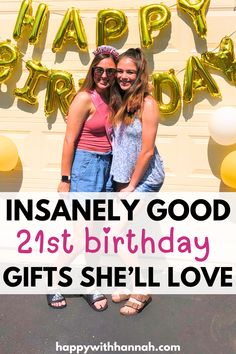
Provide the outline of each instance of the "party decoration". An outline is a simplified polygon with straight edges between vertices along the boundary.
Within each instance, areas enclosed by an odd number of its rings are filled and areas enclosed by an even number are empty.
[[[87,39],[83,24],[80,15],[79,10],[76,9],[72,7],[72,8],[68,9],[63,19],[59,29],[53,42],[52,50],[53,52],[57,52],[61,50],[63,45],[67,40],[67,39],[72,40],[74,41],[80,50],[87,50],[88,46]]]
[[[215,69],[221,70],[226,76],[228,80],[234,84],[236,84],[236,63],[234,51],[234,45],[233,41],[230,37],[226,36],[221,40],[220,44],[220,48],[218,52],[217,53],[211,52],[206,52],[201,55],[201,58],[204,63],[205,64]]]
[[[68,114],[68,109],[73,98],[75,94],[75,88],[73,78],[71,74],[65,71],[55,70],[51,70],[47,87],[46,95],[45,100],[45,115],[48,116],[55,111],[56,99],[58,98],[59,107],[64,115]]]
[[[12,140],[4,136],[0,136],[0,171],[4,172],[13,170],[15,167],[17,163],[18,159],[18,152],[16,147]]]
[[[79,88],[82,87],[83,84],[85,80],[85,78],[81,78],[78,80],[78,84]]]
[[[124,12],[120,10],[110,9],[105,9],[107,10],[102,10],[98,12],[97,16],[96,27],[96,45],[99,46],[105,44],[107,44],[109,40],[113,40],[119,38],[127,31],[128,27],[128,20]]]
[[[32,44],[36,44],[38,41],[43,29],[48,13],[48,6],[42,2],[38,7],[36,12],[35,19],[32,15],[32,0],[24,0],[21,5],[20,11],[19,11],[15,26],[13,33],[13,37],[16,41],[20,38],[22,33],[23,27],[27,26],[31,27],[31,32],[29,36],[29,42]]]
[[[18,59],[20,55],[20,53],[18,49],[15,45],[12,44],[10,40],[6,40],[8,41],[1,42],[0,45],[0,83],[7,81],[10,77],[13,69],[16,64]]]
[[[185,12],[189,15],[190,15],[193,21],[196,30],[198,35],[202,38],[206,38],[207,31],[207,27],[206,20],[205,16],[207,8],[210,2],[210,0],[194,0],[196,1],[190,0],[177,0],[177,7]]]
[[[139,10],[139,30],[140,34],[141,44],[143,47],[148,48],[153,44],[153,40],[152,33],[154,31],[158,31],[165,27],[170,22],[171,14],[171,13],[168,7],[163,4],[159,4],[155,5],[150,5],[142,7]]]
[[[210,74],[204,67],[199,58],[192,56],[188,60],[185,72],[183,90],[183,100],[187,103],[192,101],[194,94],[196,90],[200,90],[207,89],[213,98],[221,97],[221,94],[217,84]]]
[[[154,96],[157,101],[159,104],[160,112],[164,114],[172,114],[178,110],[180,108],[181,104],[181,90],[179,82],[175,74],[175,73],[174,69],[170,69],[169,72],[162,72],[156,73],[156,72],[152,74],[152,80],[154,88]],[[163,88],[166,87],[170,90],[170,99],[169,103],[164,103],[162,98],[163,92]]]
[[[30,104],[34,105],[38,103],[37,97],[35,93],[35,90],[37,85],[40,78],[46,78],[48,75],[48,69],[44,66],[38,61],[37,61],[30,60],[26,62],[26,67],[29,71],[29,75],[23,88],[16,88],[14,92],[15,96],[20,99]]]
[[[234,107],[222,107],[220,108],[214,112],[209,120],[209,131],[212,138],[219,144],[223,145],[227,145],[236,144],[236,108]]]
[[[233,151],[227,155],[226,156],[223,161],[220,168],[220,175],[222,180],[225,184],[231,188],[236,189],[236,151]]]

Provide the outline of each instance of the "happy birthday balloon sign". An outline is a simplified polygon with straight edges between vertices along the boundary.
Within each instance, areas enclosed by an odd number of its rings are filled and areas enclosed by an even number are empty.
[[[220,98],[220,89],[206,67],[210,67],[222,71],[230,82],[236,84],[236,64],[234,54],[234,48],[232,40],[226,36],[221,40],[219,52],[207,52],[202,54],[201,58],[195,57],[188,58],[185,70],[183,89],[183,99],[185,103],[190,103],[199,91],[203,90],[214,98]],[[55,110],[56,101],[64,116],[66,114],[71,101],[76,91],[72,75],[66,71],[49,69],[37,60],[27,60],[26,67],[29,72],[28,77],[23,87],[15,89],[14,93],[17,98],[33,105],[38,104],[37,96],[38,86],[42,80],[47,80],[47,88],[45,100],[45,115],[49,117]],[[170,8],[162,3],[142,6],[138,12],[140,42],[141,46],[147,49],[152,47],[162,31],[170,24],[171,18]],[[81,51],[88,51],[88,45],[85,28],[81,16],[80,11],[76,8],[71,7],[66,11],[54,38],[52,51],[56,52],[68,50],[65,43],[70,42]],[[13,38],[18,40],[26,37],[25,27],[28,27],[28,42],[36,46],[44,29],[49,12],[47,4],[39,4],[35,14],[33,15],[32,0],[23,0],[18,14],[13,32]],[[153,72],[152,77],[154,89],[154,96],[159,103],[161,113],[169,115],[175,113],[181,108],[181,89],[173,68],[166,72]],[[123,37],[128,31],[128,19],[123,10],[110,8],[98,11],[96,22],[96,45],[107,44]],[[189,0],[178,0],[176,4],[178,10],[186,12],[190,17],[200,38],[205,38],[207,32],[206,13],[210,0],[198,0],[194,2]],[[19,48],[9,41],[0,42],[0,83],[7,82],[13,73],[20,56]],[[168,104],[163,101],[163,94],[166,89],[170,91]]]

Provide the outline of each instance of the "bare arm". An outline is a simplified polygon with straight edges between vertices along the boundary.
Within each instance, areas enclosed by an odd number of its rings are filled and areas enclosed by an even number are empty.
[[[137,160],[131,179],[127,187],[120,191],[132,192],[136,187],[142,178],[147,169],[151,159],[154,153],[155,146],[155,142],[159,120],[159,111],[158,106],[155,100],[150,96],[146,96],[144,103],[144,107],[142,115],[142,147]]]
[[[74,154],[75,143],[80,133],[83,126],[84,122],[91,112],[92,108],[92,104],[90,96],[85,92],[79,92],[75,97],[71,104],[67,118],[67,124],[64,141],[63,147],[61,167],[61,174],[64,175],[70,176],[72,163]],[[65,182],[60,182],[58,188],[58,192],[68,192],[70,188],[69,183]]]

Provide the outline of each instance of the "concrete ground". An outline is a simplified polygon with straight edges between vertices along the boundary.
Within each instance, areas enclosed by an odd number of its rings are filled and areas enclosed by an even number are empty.
[[[46,305],[46,297],[42,295],[14,296],[2,295],[0,305],[0,354],[45,354],[68,353],[68,345],[90,345],[108,342],[112,343],[116,341],[118,345],[125,344],[146,344],[150,342],[156,346],[163,344],[168,345],[174,344],[181,346],[180,354],[231,354],[236,353],[236,296],[154,296],[153,301],[142,313],[135,317],[127,318],[119,315],[119,305],[109,301],[109,307],[104,313],[98,313],[89,308],[87,303],[80,297],[67,297],[68,307],[62,310],[53,310]],[[97,353],[112,353],[111,349],[107,351],[105,349]],[[56,341],[60,345],[59,349],[65,349],[56,351]],[[123,353],[128,351],[117,351],[113,353]],[[92,353],[91,349],[86,353]]]

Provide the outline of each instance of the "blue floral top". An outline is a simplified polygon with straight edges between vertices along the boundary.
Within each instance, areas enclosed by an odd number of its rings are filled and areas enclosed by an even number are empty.
[[[112,143],[113,149],[113,156],[111,170],[111,174],[113,177],[114,181],[122,183],[128,183],[130,180],[135,167],[136,162],[142,146],[142,125],[140,120],[135,116],[133,123],[127,126],[123,124],[118,125],[114,127],[113,134],[113,139]],[[140,182],[141,183],[145,181],[153,185],[158,184],[163,182],[165,174],[164,173],[163,163],[158,152],[157,148],[155,146],[155,152],[145,173]]]

